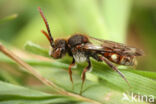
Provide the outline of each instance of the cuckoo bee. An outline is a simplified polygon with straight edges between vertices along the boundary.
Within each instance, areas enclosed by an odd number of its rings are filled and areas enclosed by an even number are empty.
[[[115,71],[129,84],[126,78],[125,77],[117,68],[113,63],[121,65],[130,66],[132,66],[136,64],[136,56],[141,56],[143,55],[143,51],[142,50],[119,43],[111,41],[99,39],[81,34],[75,34],[71,36],[67,39],[58,39],[54,40],[51,34],[49,26],[47,21],[40,7],[38,8],[41,16],[46,26],[47,30],[47,32],[43,30],[40,31],[47,37],[53,50],[50,51],[50,56],[54,58],[55,59],[59,59],[63,57],[67,53],[73,58],[72,62],[69,66],[68,73],[69,71],[70,80],[72,83],[73,86],[72,72],[71,68],[77,63],[83,62],[87,62],[88,64],[83,70],[81,78],[82,78],[81,90],[80,93],[82,93],[82,91],[85,79],[86,72],[91,70],[91,66],[92,66],[90,59],[91,57],[96,60],[100,62],[104,62]]]

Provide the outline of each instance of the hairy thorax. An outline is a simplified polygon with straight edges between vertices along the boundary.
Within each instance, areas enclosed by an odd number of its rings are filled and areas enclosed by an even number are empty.
[[[80,46],[81,48],[81,45],[85,44],[89,42],[87,37],[84,35],[78,34],[74,34],[76,35],[71,36],[68,41],[68,47],[71,48],[71,52],[73,57],[74,57],[75,61],[79,63],[84,62],[88,59],[87,58],[86,56],[87,56],[84,50],[81,50]]]

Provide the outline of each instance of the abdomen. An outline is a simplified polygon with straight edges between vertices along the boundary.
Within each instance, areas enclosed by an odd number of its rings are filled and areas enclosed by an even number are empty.
[[[129,66],[133,66],[135,63],[135,57],[131,56],[124,55],[120,55],[116,53],[105,53],[103,54],[104,56],[105,57],[112,62],[117,64]]]

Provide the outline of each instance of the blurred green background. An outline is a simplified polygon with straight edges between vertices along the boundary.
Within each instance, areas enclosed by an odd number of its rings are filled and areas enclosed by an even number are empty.
[[[75,33],[83,33],[94,37],[123,43],[139,48],[143,49],[145,52],[145,56],[139,58],[138,63],[137,70],[141,70],[155,72],[156,70],[156,63],[155,61],[156,55],[156,1],[155,0],[0,0],[0,41],[11,49],[18,51],[16,49],[24,51],[24,45],[27,41],[31,41],[42,46],[47,49],[49,49],[49,44],[47,40],[40,31],[42,29],[46,30],[44,22],[43,22],[39,13],[37,9],[40,5],[49,23],[52,35],[55,39],[61,37],[66,38]],[[3,60],[0,64],[1,69],[9,68],[5,66]],[[23,80],[24,76],[26,76],[26,73],[23,73],[21,79],[17,78],[16,80]],[[3,74],[0,79],[5,80],[12,77],[3,78]],[[19,82],[13,81],[15,85]],[[29,81],[31,82],[27,84],[30,85],[34,82]],[[35,79],[34,83],[39,83]],[[20,74],[16,74],[20,76]],[[26,77],[31,79],[30,77]]]
[[[42,29],[46,29],[42,20],[36,7],[40,6],[43,10],[45,15],[48,20],[53,36],[57,38],[60,37],[67,37],[75,33],[82,33],[93,36],[97,38],[107,39],[119,42],[126,43],[129,45],[139,48],[142,48],[145,52],[146,56],[142,58],[142,62],[139,62],[139,69],[144,70],[150,70],[155,71],[156,67],[155,61],[156,55],[155,56],[156,50],[155,46],[156,34],[156,4],[155,0],[122,0],[114,1],[116,0],[90,0],[92,1],[84,0],[74,0],[76,1],[68,0],[22,0],[24,1],[16,0],[0,0],[0,19],[17,13],[18,17],[16,19],[0,24],[0,40],[4,41],[16,47],[22,48],[26,41],[32,41],[43,45],[48,47],[48,41],[43,36],[40,31]]]

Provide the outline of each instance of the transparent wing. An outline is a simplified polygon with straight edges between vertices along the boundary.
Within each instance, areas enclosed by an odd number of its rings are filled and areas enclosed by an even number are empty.
[[[89,37],[90,43],[85,44],[83,47],[84,49],[98,51],[104,52],[108,52],[117,53],[123,55],[131,55],[138,56],[142,56],[144,52],[140,49],[134,48],[135,47],[130,47],[124,44],[111,41],[99,39],[93,37]]]

